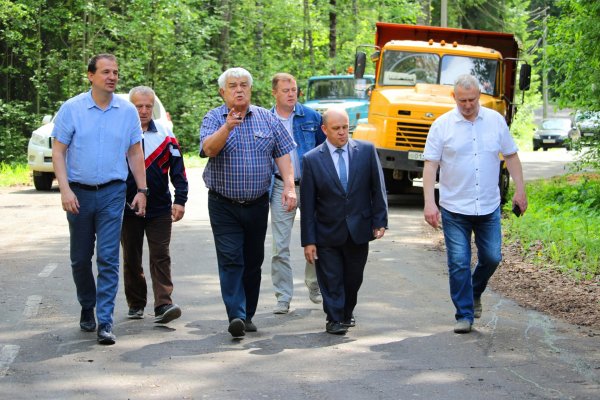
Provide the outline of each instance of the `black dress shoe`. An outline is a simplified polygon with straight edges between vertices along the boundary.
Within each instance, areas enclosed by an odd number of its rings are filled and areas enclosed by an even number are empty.
[[[116,338],[116,337],[112,332],[112,326],[109,324],[104,324],[99,326],[97,336],[98,334],[98,336],[97,340],[99,344],[108,345],[110,345],[115,344]]]
[[[348,327],[354,327],[356,326],[356,322],[354,316],[352,316],[348,319],[347,319],[343,322],[342,323],[343,326]]]
[[[246,320],[245,323],[245,331],[248,332],[257,332],[257,328],[255,324],[250,320]]]
[[[245,335],[246,326],[245,322],[242,319],[238,318],[234,318],[230,323],[228,329],[229,333],[235,338],[237,338],[241,337]]]
[[[332,334],[342,335],[346,333],[348,329],[348,328],[339,322],[331,321],[326,323],[326,332]]]
[[[80,326],[81,330],[87,332],[94,332],[96,329],[96,324],[94,312],[94,308],[90,309],[81,309]]]

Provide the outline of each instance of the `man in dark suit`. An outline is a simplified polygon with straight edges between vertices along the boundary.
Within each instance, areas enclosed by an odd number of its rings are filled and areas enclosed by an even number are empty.
[[[371,143],[348,139],[349,118],[345,110],[333,108],[323,114],[323,130],[327,138],[325,142],[304,155],[301,185],[301,241],[307,262],[316,264],[317,276],[323,299],[323,307],[327,316],[326,331],[333,334],[345,334],[355,323],[353,311],[357,303],[357,295],[363,279],[363,272],[367,260],[369,241],[383,237],[387,224],[387,204],[385,187],[382,170],[374,147]]]

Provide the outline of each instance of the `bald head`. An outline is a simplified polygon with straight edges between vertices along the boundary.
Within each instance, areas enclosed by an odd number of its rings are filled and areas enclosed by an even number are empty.
[[[326,136],[329,143],[336,147],[343,147],[348,142],[349,132],[349,118],[345,109],[333,107],[325,111],[322,117],[323,122],[322,129]]]
[[[327,121],[332,117],[336,115],[339,116],[344,116],[348,119],[348,115],[345,109],[340,107],[329,107],[322,115],[322,119],[323,125],[327,125]]]

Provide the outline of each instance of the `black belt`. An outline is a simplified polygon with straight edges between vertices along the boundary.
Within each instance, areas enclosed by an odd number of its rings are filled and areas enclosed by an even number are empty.
[[[108,182],[96,185],[89,185],[76,182],[69,182],[69,186],[71,187],[75,187],[80,188],[85,190],[96,191],[116,183],[122,182],[124,181],[118,180],[113,180]]]
[[[213,196],[222,201],[241,206],[249,206],[257,204],[267,199],[268,199],[268,192],[266,192],[258,198],[250,200],[236,200],[228,198],[211,189],[208,194]]]
[[[280,175],[276,174],[275,173],[275,178],[281,181],[283,181],[283,179]],[[300,186],[300,180],[295,180],[294,182],[295,186]]]

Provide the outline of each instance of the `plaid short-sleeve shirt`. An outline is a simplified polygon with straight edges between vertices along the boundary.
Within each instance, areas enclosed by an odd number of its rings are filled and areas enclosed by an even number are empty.
[[[273,160],[291,152],[296,146],[293,138],[274,114],[267,110],[251,104],[242,124],[232,130],[222,150],[217,156],[210,158],[203,175],[206,186],[210,189],[228,198],[239,201],[247,201],[256,199],[268,191],[273,173]],[[200,130],[200,149],[202,149],[203,141],[215,132],[226,122],[226,118],[229,111],[227,106],[223,105],[208,112],[204,117]],[[205,156],[201,150],[200,155]]]

